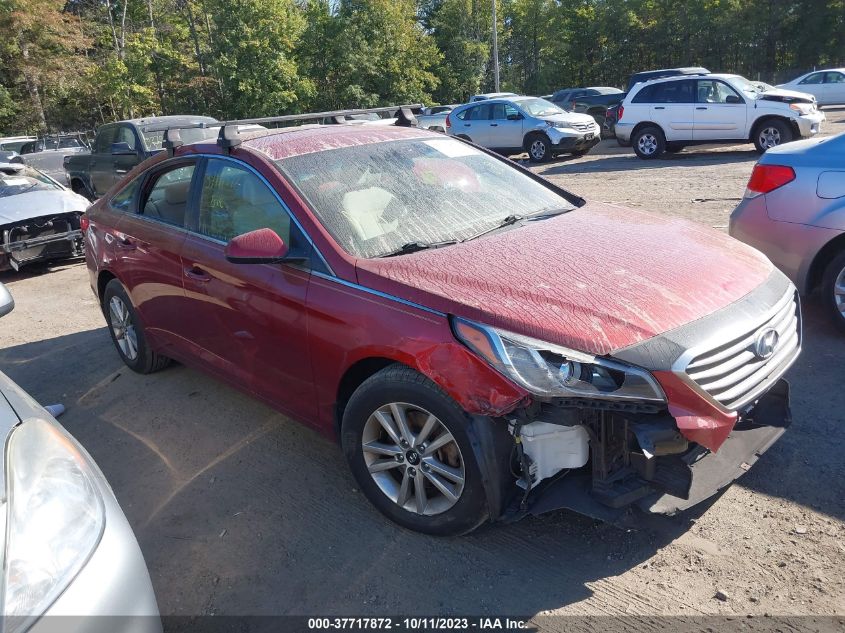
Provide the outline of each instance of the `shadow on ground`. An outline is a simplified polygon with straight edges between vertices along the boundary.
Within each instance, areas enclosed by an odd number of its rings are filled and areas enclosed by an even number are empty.
[[[120,363],[103,328],[0,350],[0,367],[42,403],[63,402],[69,409],[61,422],[84,444],[106,474],[142,545],[163,614],[364,614],[535,613],[576,603],[594,594],[598,582],[605,600],[625,603],[641,613],[662,609],[655,596],[624,595],[603,580],[626,572],[684,533],[694,516],[650,519],[640,531],[626,532],[563,511],[511,525],[489,526],[465,538],[437,539],[402,530],[381,517],[357,490],[336,444],[197,371],[178,366],[150,376],[135,375]],[[813,310],[807,311],[807,350],[791,373],[794,379],[796,424],[779,444],[755,466],[742,484],[766,494],[785,497],[842,518],[841,495],[843,426],[841,412],[841,362],[843,343]],[[816,363],[831,363],[830,379],[813,383],[802,377]]]

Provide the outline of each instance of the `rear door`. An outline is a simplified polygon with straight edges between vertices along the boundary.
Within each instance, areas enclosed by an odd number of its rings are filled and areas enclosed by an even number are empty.
[[[521,148],[523,144],[523,117],[515,107],[508,103],[490,103],[491,108],[490,131],[490,141],[493,146],[505,148]]]
[[[652,85],[650,119],[661,126],[668,141],[676,140],[680,141],[692,139],[694,120],[694,100],[693,96],[694,80],[681,80],[679,81],[670,81]]]
[[[694,140],[746,139],[746,119],[748,107],[743,97],[727,83],[717,79],[698,79],[696,83],[696,91]]]
[[[496,147],[491,144],[489,123],[491,107],[489,104],[481,104],[465,110],[463,119],[455,126],[457,129],[456,135],[466,135],[475,143],[487,147]]]
[[[262,228],[272,228],[289,246],[291,254],[307,255],[311,247],[281,199],[260,175],[247,165],[233,159],[207,158],[195,215],[191,221],[191,231],[183,245],[181,263],[187,302],[186,313],[192,316],[191,342],[207,366],[234,383],[248,389],[296,417],[313,419],[316,407],[307,340],[305,304],[310,274],[308,266],[287,263],[268,265],[231,263],[224,256],[225,246],[232,237]]]
[[[126,287],[148,334],[165,355],[184,358],[188,347],[185,342],[191,335],[193,321],[186,309],[180,253],[186,234],[185,224],[188,212],[192,182],[197,171],[196,159],[174,159],[163,163],[147,175],[141,185],[136,213],[123,215],[116,231],[114,247],[115,259],[114,272]]]
[[[828,103],[827,87],[825,84],[825,72],[815,72],[802,79],[794,89],[800,92],[805,92],[814,95],[821,106]]]
[[[99,128],[90,160],[89,174],[95,196],[100,197],[108,191],[113,183],[113,160],[110,147],[117,137],[118,130],[116,125],[107,125]]]

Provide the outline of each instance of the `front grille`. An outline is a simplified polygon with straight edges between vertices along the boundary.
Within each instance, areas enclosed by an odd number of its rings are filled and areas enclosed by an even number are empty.
[[[574,129],[581,132],[588,132],[592,130],[595,124],[593,123],[575,123],[570,126]]]
[[[690,379],[728,410],[739,410],[760,396],[784,373],[799,353],[801,344],[801,321],[799,300],[793,289],[779,301],[770,317],[728,341],[699,353],[690,361],[685,370]],[[773,328],[779,336],[771,356],[761,359],[754,350],[760,332]]]

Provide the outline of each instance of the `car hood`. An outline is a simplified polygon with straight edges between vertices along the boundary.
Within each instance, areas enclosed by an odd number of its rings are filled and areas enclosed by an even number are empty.
[[[815,96],[808,93],[785,89],[777,88],[761,93],[759,93],[757,99],[760,100],[779,101],[788,103],[797,102],[807,102],[812,103],[816,101]]]
[[[568,123],[593,123],[594,119],[589,115],[581,113],[567,112],[563,112],[565,113],[544,116],[536,118],[546,121]]]
[[[555,218],[526,223],[518,227],[461,244],[390,258],[358,260],[358,283],[431,308],[560,345],[602,356],[668,331],[726,307],[764,282],[774,267],[761,253],[715,230],[686,221],[655,216],[612,205],[592,203]]]
[[[52,216],[75,211],[84,211],[91,204],[86,198],[66,190],[43,190],[19,194],[0,198],[0,223],[4,224],[44,216]]]

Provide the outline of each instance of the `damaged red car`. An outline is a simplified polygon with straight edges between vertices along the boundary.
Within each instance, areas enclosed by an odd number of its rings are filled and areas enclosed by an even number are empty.
[[[341,442],[354,477],[369,500],[389,518],[410,529],[441,535],[466,533],[487,520],[507,520],[564,507],[613,522],[637,507],[648,512],[674,514],[715,494],[747,470],[790,424],[788,385],[782,376],[801,351],[801,315],[795,288],[762,254],[725,235],[695,224],[583,200],[502,157],[461,140],[406,126],[333,125],[274,129],[238,136],[235,125],[223,125],[220,141],[172,147],[142,164],[88,211],[84,229],[90,278],[120,357],[141,374],[162,369],[172,360],[202,369]]]

